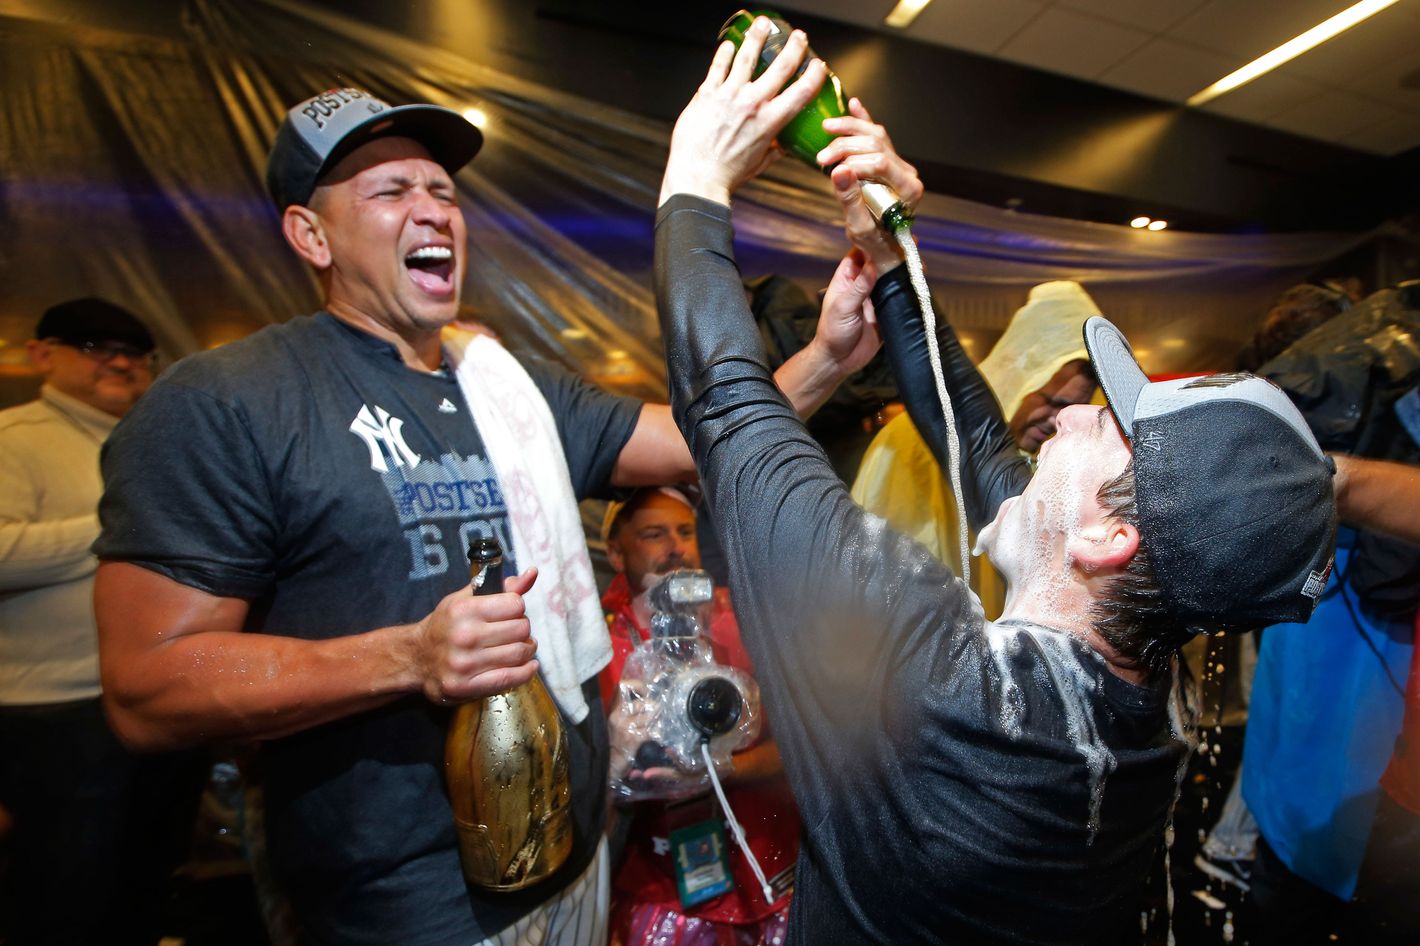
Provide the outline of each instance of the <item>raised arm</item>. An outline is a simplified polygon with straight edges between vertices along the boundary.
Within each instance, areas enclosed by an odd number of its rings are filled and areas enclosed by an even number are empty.
[[[862,200],[858,184],[860,174],[886,178],[904,191],[917,181],[914,174],[902,185],[901,163],[883,126],[876,124],[863,104],[854,98],[849,115],[826,122],[825,128],[840,134],[819,157],[826,163],[840,161],[832,175],[835,191],[843,207],[848,236],[878,276],[871,296],[876,318],[908,412],[944,473],[949,470],[946,423],[930,363],[922,312],[907,271],[900,246],[875,223]],[[1002,500],[1022,492],[1031,474],[1008,430],[994,394],[959,343],[942,307],[934,301],[936,332],[946,388],[951,399],[962,455],[963,499],[971,527],[978,530],[993,519]],[[919,183],[911,194],[914,200],[921,192]]]
[[[1031,473],[1003,419],[997,399],[960,344],[942,310],[936,303],[936,332],[946,388],[952,404],[961,451],[963,499],[971,527],[977,531],[993,519],[1002,501],[1023,491]],[[879,278],[873,292],[873,302],[903,400],[914,423],[946,476],[948,469],[946,422],[931,368],[921,310],[904,265]]]
[[[812,415],[830,396],[844,379],[861,369],[877,353],[878,336],[843,305],[843,294],[830,292],[816,334],[809,344],[792,356],[774,373],[774,381],[802,420]],[[655,485],[693,480],[696,474],[694,463],[668,406],[649,403],[643,407],[632,436],[620,454],[613,475],[614,486]]]
[[[797,32],[761,80],[748,81],[763,32],[751,31],[739,59],[723,45],[703,85],[676,124],[656,232],[656,290],[668,358],[673,411],[697,464],[711,517],[725,553],[741,628],[775,721],[776,737],[796,791],[812,773],[848,774],[864,754],[856,739],[877,740],[884,733],[882,714],[923,683],[909,675],[931,665],[920,653],[954,639],[954,630],[972,627],[978,615],[969,593],[937,559],[858,508],[770,376],[733,257],[728,195],[769,160],[772,135],[815,91],[824,74],[816,63],[780,94],[806,43]],[[833,278],[848,320],[866,301],[872,278],[850,258]],[[804,794],[806,822],[824,813],[811,807],[823,793]],[[774,72],[789,56],[788,71]]]

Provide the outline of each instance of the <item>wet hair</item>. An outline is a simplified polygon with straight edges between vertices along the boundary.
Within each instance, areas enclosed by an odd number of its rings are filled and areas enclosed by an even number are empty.
[[[1299,284],[1284,291],[1269,311],[1248,349],[1244,351],[1238,367],[1244,370],[1254,371],[1273,359],[1315,328],[1351,308],[1351,300],[1345,293],[1331,287],[1308,284]]]
[[[1201,630],[1177,619],[1167,604],[1142,539],[1139,548],[1120,574],[1111,580],[1101,597],[1091,607],[1092,626],[1116,653],[1133,667],[1154,672],[1166,671],[1175,652]],[[1097,496],[1107,516],[1129,523],[1137,528],[1139,523],[1135,489],[1134,467],[1132,458],[1122,473],[1101,486]]]

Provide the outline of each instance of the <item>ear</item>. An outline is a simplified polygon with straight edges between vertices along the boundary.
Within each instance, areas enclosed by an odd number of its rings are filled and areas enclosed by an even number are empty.
[[[1115,571],[1123,569],[1139,550],[1140,537],[1136,527],[1116,517],[1104,517],[1096,524],[1071,538],[1067,544],[1067,552],[1086,572]]]
[[[305,206],[293,205],[286,208],[282,218],[283,235],[296,253],[317,270],[326,270],[331,264],[331,252],[319,214]]]
[[[30,338],[26,343],[26,351],[29,362],[39,373],[46,374],[50,371],[52,364],[52,350],[49,342]]]
[[[625,559],[617,543],[614,540],[607,542],[606,551],[608,562],[614,572],[624,574],[625,570]]]

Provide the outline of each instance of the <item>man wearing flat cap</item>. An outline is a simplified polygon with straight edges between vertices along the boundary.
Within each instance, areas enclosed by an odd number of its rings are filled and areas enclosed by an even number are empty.
[[[118,422],[151,384],[154,341],[145,326],[125,309],[97,298],[81,298],[53,306],[40,319],[27,353],[44,382],[37,400],[0,412],[0,803],[13,813],[12,857],[3,907],[11,943],[96,942],[107,936],[121,937],[135,911],[160,907],[163,888],[149,889],[150,904],[134,903],[118,886],[142,873],[122,852],[139,764],[119,743],[105,722],[100,703],[99,660],[92,601],[96,559],[89,549],[99,533],[100,448]],[[85,910],[73,909],[75,891],[83,891]]]
[[[106,450],[97,600],[107,707],[122,738],[146,749],[234,739],[261,742],[269,846],[276,878],[312,943],[463,946],[481,943],[593,944],[605,937],[605,719],[595,676],[612,656],[575,502],[613,487],[675,482],[690,476],[690,458],[665,406],[606,395],[554,366],[514,359],[491,338],[446,335],[458,309],[468,246],[453,176],[482,146],[482,134],[456,112],[432,105],[389,106],[359,89],[327,91],[289,110],[269,157],[267,179],[287,243],[318,273],[325,307],[174,367]],[[449,706],[512,688],[540,673],[559,708],[568,737],[573,852],[554,874],[518,892],[487,892],[464,884],[442,766]],[[799,410],[811,410],[873,351],[851,319],[839,321],[777,376]],[[469,541],[497,537],[505,553],[505,592],[472,597],[467,586]]]

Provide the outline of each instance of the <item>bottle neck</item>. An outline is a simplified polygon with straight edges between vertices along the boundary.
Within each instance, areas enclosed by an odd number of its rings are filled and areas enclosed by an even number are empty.
[[[503,583],[502,564],[501,559],[486,563],[474,563],[471,568],[471,580],[472,594],[477,595],[497,594],[503,590]]]

